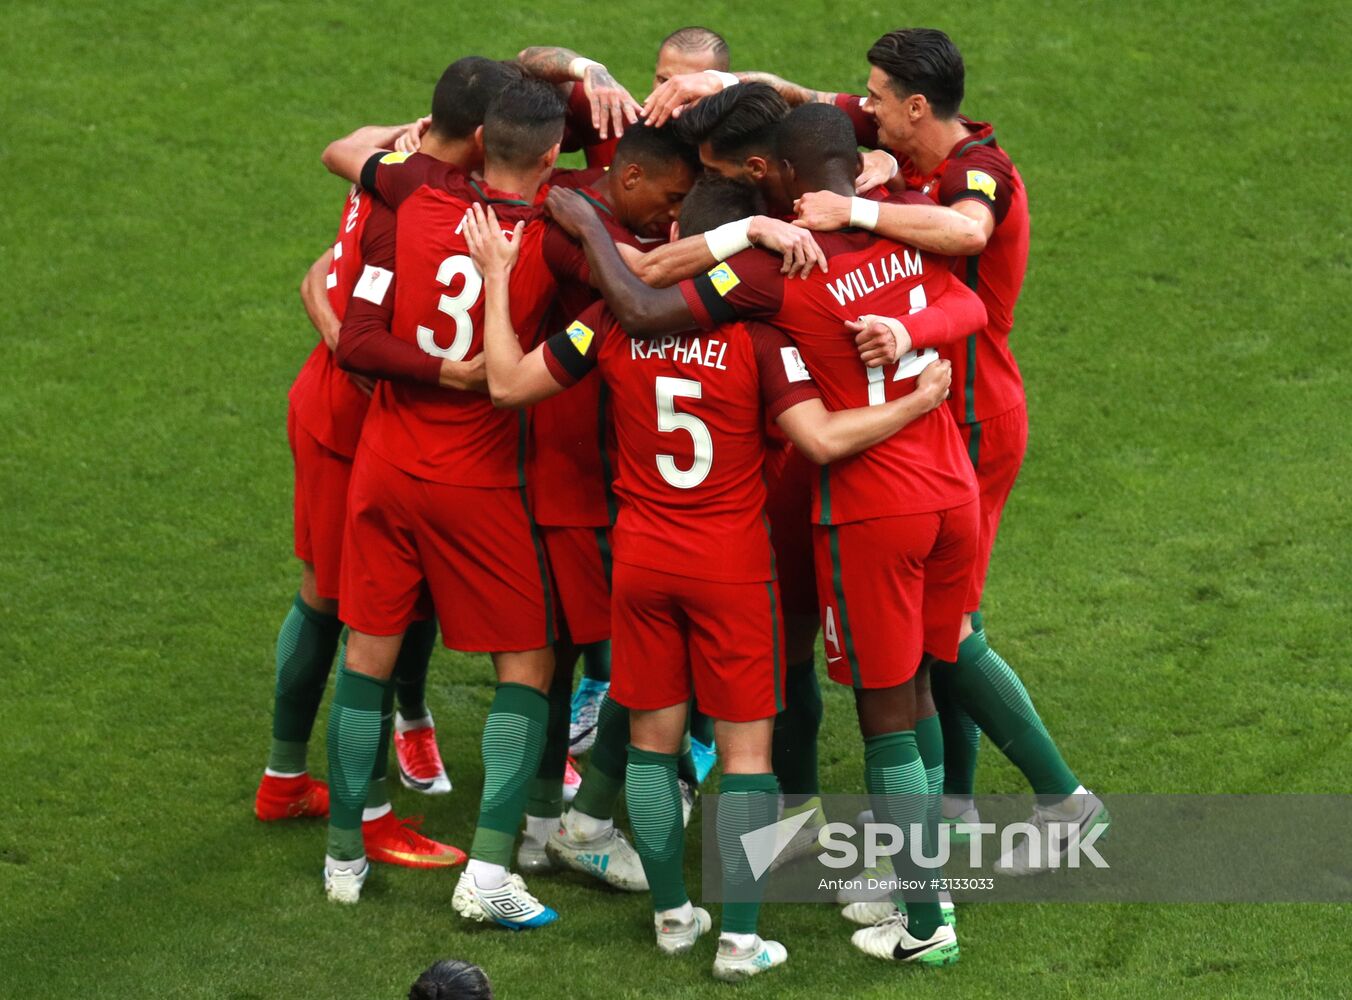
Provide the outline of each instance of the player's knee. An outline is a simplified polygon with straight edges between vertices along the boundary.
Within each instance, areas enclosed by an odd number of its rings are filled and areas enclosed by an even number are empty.
[[[303,563],[299,592],[301,600],[310,608],[324,615],[337,616],[338,602],[334,599],[320,596],[317,585],[317,576],[314,566],[309,563]]]
[[[404,636],[374,636],[350,630],[344,659],[344,669],[353,673],[358,673],[381,680],[387,680],[392,676]]]
[[[492,657],[498,682],[516,684],[533,688],[544,694],[548,694],[553,677],[555,664],[553,650],[548,647],[540,649],[520,652],[494,653]]]
[[[909,681],[904,684],[886,688],[855,690],[857,712],[862,736],[868,738],[893,732],[900,732],[915,729],[916,709],[914,683]]]

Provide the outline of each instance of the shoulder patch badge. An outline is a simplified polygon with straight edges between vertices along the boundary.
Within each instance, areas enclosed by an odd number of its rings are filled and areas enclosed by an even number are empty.
[[[392,151],[382,156],[378,163],[389,165],[401,163],[408,159],[410,153]]]
[[[707,273],[715,290],[720,296],[725,297],[729,292],[740,284],[740,279],[726,262],[711,268]]]
[[[996,182],[994,178],[982,170],[967,170],[967,185],[968,189],[983,193],[993,201],[996,197]]]
[[[575,321],[565,330],[570,341],[579,354],[585,356],[592,342],[594,334],[593,330],[580,322]]]

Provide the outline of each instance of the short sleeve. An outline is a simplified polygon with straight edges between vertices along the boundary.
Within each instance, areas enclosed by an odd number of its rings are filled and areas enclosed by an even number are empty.
[[[562,331],[551,336],[544,344],[544,360],[551,374],[560,385],[572,387],[595,368],[602,343],[617,325],[602,301],[590,306]]]
[[[762,402],[768,418],[772,420],[789,408],[801,402],[820,397],[820,393],[797,348],[787,336],[777,328],[765,323],[754,322],[745,324],[752,343],[758,370]]]
[[[997,224],[1003,221],[1011,202],[1013,191],[1012,164],[998,148],[978,147],[965,155],[949,161],[940,180],[939,202],[951,206],[960,201],[971,199],[979,201],[991,209]]]
[[[363,188],[378,197],[392,208],[396,208],[417,189],[427,183],[434,173],[444,173],[452,168],[438,160],[420,153],[384,152],[373,154],[362,168],[360,179]]]
[[[880,148],[876,120],[864,108],[866,97],[842,93],[835,96],[834,105],[844,111],[849,118],[854,129],[858,145],[873,149]]]
[[[784,276],[780,270],[782,262],[777,256],[756,248],[740,251],[728,260],[718,264],[705,273],[681,282],[678,286],[699,326],[707,330],[738,318],[771,317],[778,313],[783,303]]]

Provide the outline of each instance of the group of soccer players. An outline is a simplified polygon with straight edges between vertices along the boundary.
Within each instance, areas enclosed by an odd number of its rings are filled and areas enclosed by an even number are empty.
[[[786,948],[758,935],[759,895],[740,837],[788,815],[810,814],[780,863],[813,846],[822,822],[816,748],[823,713],[813,650],[820,630],[830,678],[853,688],[874,815],[905,830],[976,821],[972,780],[982,731],[1022,770],[1040,801],[1033,822],[1106,825],[1108,813],[1065,764],[1016,674],[988,644],[979,608],[991,547],[1027,441],[1027,409],[1008,339],[1029,249],[1024,184],[989,126],[960,116],[964,62],[942,31],[909,28],[887,33],[867,52],[867,96],[824,94],[764,73],[730,73],[728,44],[707,28],[683,28],[661,43],[651,94],[640,106],[601,64],[562,48],[529,48],[510,61],[462,57],[437,82],[430,115],[406,125],[363,127],[326,148],[325,166],[351,182],[335,242],[308,272],[300,292],[320,339],[292,388],[288,427],[295,464],[295,549],[303,564],[300,590],[278,636],[273,744],[254,808],[260,820],[328,816],[323,880],[329,899],[355,904],[374,861],[431,869],[464,865],[451,900],[461,917],[520,930],[557,920],[522,878],[565,866],[652,897],[657,947],[685,953],[712,924],[683,885],[684,828],[702,768],[715,746],[721,774],[716,822],[726,892],[714,976],[737,981],[786,962]],[[482,731],[483,792],[469,855],[395,816],[385,784],[391,740],[403,784],[427,795],[451,791],[424,693],[436,630],[450,649],[490,653],[498,682]],[[951,903],[935,893],[844,898],[858,949],[881,958],[945,966],[959,957]],[[335,656],[339,664],[328,721],[328,783],[310,777],[305,751]],[[570,748],[591,752],[563,807]],[[1014,875],[1034,869],[1025,843],[997,863]],[[582,149],[587,169],[557,169],[559,151]],[[634,842],[612,821],[623,791]],[[898,875],[915,874],[908,855],[896,856]],[[572,695],[577,660],[588,674]]]

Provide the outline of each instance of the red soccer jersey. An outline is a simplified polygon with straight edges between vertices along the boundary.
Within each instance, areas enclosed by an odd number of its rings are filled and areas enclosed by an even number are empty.
[[[991,419],[1020,405],[1025,400],[1021,376],[1009,344],[1015,307],[1026,272],[1030,226],[1026,189],[1015,166],[996,142],[992,125],[959,118],[968,133],[930,173],[921,175],[907,158],[900,158],[900,171],[909,189],[920,191],[938,204],[950,206],[969,198],[985,203],[994,214],[996,226],[982,254],[954,260],[954,271],[979,294],[988,311],[988,323],[982,331],[941,353],[953,362],[953,391],[947,403],[957,420],[969,424]],[[877,121],[862,108],[865,98],[840,93],[834,102],[851,118],[860,145],[878,147]]]
[[[598,131],[592,125],[590,101],[586,94],[584,85],[580,80],[573,84],[568,96],[562,152],[584,151],[589,167],[609,167],[613,159],[618,138],[613,135],[605,140],[600,139]]]
[[[300,425],[328,449],[349,458],[354,456],[370,400],[339,367],[329,346],[321,339],[308,357],[291,388],[289,397]],[[333,266],[326,279],[329,302],[341,322],[363,266],[362,238],[372,207],[372,198],[354,184],[346,200],[333,251]]]
[[[570,391],[540,402],[530,410],[531,443],[527,468],[532,513],[539,525],[599,527],[614,523],[616,513],[611,455],[615,443],[606,414],[607,389],[602,379],[588,379]],[[544,238],[545,259],[559,283],[556,330],[600,298],[590,283],[590,271],[584,250],[558,227],[551,225]],[[614,241],[645,250],[656,244],[642,241],[619,223],[598,191],[586,187],[580,191],[595,207]]]
[[[777,257],[753,247],[680,287],[698,323],[706,329],[737,316],[768,317],[795,341],[832,411],[881,403],[908,394],[926,363],[924,350],[977,330],[986,318],[979,299],[954,278],[943,260],[861,230],[818,234],[818,242],[830,262],[830,273],[815,272],[809,279],[785,280]],[[872,518],[949,509],[976,498],[976,485],[958,428],[946,410],[938,409],[918,418],[883,443],[823,468],[814,491],[813,518],[818,524],[837,524]],[[917,349],[889,368],[866,368],[844,323],[865,314],[902,317]]]
[[[613,535],[615,561],[697,579],[725,582],[760,582],[774,579],[773,557],[764,506],[765,414],[775,415],[819,394],[795,349],[782,333],[763,324],[731,322],[699,336],[631,339],[620,327],[603,303],[596,303],[545,345],[545,362],[559,383],[571,386],[597,366],[611,393],[610,406],[618,444],[618,474],[615,485],[621,504]]]
[[[421,154],[389,154],[372,160],[363,172],[363,183],[397,210],[396,275],[392,334],[434,356],[463,360],[481,353],[483,318],[482,278],[472,263],[461,229],[464,216],[474,201],[492,205],[505,228],[535,215],[529,203],[478,184],[455,167]],[[413,476],[449,484],[484,488],[522,485],[522,415],[494,408],[487,394],[422,385],[381,381],[366,422],[363,440],[385,459]],[[556,287],[542,255],[543,222],[537,219],[527,225],[511,280],[512,319],[526,349],[530,348]]]

